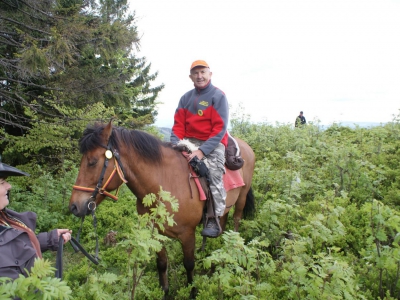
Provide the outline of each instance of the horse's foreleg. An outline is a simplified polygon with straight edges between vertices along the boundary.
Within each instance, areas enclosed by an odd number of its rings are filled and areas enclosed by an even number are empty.
[[[234,214],[233,215],[234,227],[234,231],[238,233],[239,229],[240,222],[243,216],[243,210],[245,205],[246,197],[242,195],[242,192],[239,196],[235,206]]]
[[[168,259],[167,256],[166,249],[163,247],[161,251],[157,253],[157,268],[159,276],[159,281],[162,288],[165,294],[165,296],[167,295],[169,290],[169,286],[167,272]]]
[[[229,213],[229,212],[224,215],[225,216],[220,217],[220,225],[222,229],[223,233],[225,231],[227,220]]]
[[[242,217],[242,213],[236,215],[235,213],[233,218],[234,220],[234,231],[237,232],[238,232],[240,223]]]
[[[187,275],[187,284],[189,285],[193,283],[194,275],[195,260],[194,256],[195,248],[195,234],[196,233],[192,232],[190,233],[186,233],[184,237],[180,238],[182,245],[183,253],[184,257],[183,262]],[[193,287],[190,295],[191,299],[194,299],[196,295],[197,290]]]

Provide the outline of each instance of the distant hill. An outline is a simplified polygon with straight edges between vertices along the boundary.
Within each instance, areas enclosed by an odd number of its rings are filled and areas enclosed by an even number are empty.
[[[339,122],[340,126],[354,128],[357,126],[364,128],[374,127],[379,126],[385,125],[385,123],[371,122],[353,122],[346,121],[342,122]]]
[[[158,127],[159,131],[163,136],[162,140],[167,142],[170,141],[171,129],[172,128],[164,127]]]
[[[357,126],[364,128],[368,128],[385,125],[385,123],[371,122],[357,122],[343,121],[345,122],[336,123],[339,125],[345,127],[354,128]],[[163,137],[162,140],[165,141],[170,142],[171,128],[167,127],[158,127],[159,132],[161,133]],[[328,128],[333,124],[329,124],[331,125],[323,125],[323,128],[327,129]]]

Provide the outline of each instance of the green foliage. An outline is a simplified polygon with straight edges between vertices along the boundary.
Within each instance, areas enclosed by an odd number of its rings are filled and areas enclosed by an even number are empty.
[[[32,176],[28,177],[10,177],[9,180],[12,185],[12,189],[9,208],[18,211],[34,211],[38,216],[37,232],[49,231],[54,228],[54,224],[63,224],[70,215],[67,208],[71,189],[77,174],[77,168],[70,162],[66,161],[64,166],[65,170],[64,176],[59,178],[54,177],[50,174],[40,170],[40,166],[35,166],[39,169],[35,172],[45,173],[37,177]]]
[[[65,280],[72,286],[74,299],[114,299],[118,297],[122,299],[141,299],[145,298],[152,299],[161,298],[163,293],[153,276],[158,276],[154,272],[155,255],[169,239],[158,232],[157,228],[174,225],[173,216],[168,213],[166,204],[175,212],[178,208],[177,200],[167,192],[160,189],[158,196],[151,194],[147,195],[144,200],[145,206],[150,208],[149,213],[138,216],[132,204],[132,193],[124,186],[120,192],[118,202],[108,207],[109,203],[102,204],[96,211],[98,221],[98,236],[104,236],[104,242],[101,247],[101,260],[98,266],[91,265],[82,257],[78,265],[69,258],[65,270]],[[93,228],[90,222],[85,221],[82,232],[91,234],[84,234],[82,242],[89,251],[94,251],[94,239]],[[111,232],[115,234],[116,240],[112,243],[107,242],[107,237]]]
[[[366,228],[366,238],[367,242],[364,249],[361,250],[360,253],[366,262],[365,272],[372,269],[376,270],[371,275],[365,278],[374,289],[378,291],[378,295],[383,298],[387,291],[391,295],[397,295],[400,291],[399,273],[400,267],[400,248],[399,244],[400,238],[399,234],[400,230],[400,213],[377,201],[366,204],[361,208],[365,215],[369,215],[369,219]]]
[[[266,124],[255,125],[241,121],[233,129],[233,134],[243,138],[250,143],[257,156],[256,171],[253,182],[259,210],[256,222],[243,222],[243,234],[248,240],[255,236],[265,236],[270,243],[267,249],[275,260],[283,260],[277,264],[277,272],[268,278],[268,282],[275,283],[275,287],[285,285],[278,294],[274,294],[270,299],[291,299],[295,298],[320,299],[397,298],[399,290],[399,263],[397,238],[399,222],[398,215],[398,176],[399,164],[398,145],[398,131],[400,127],[398,121],[379,127],[368,129],[361,128],[351,129],[334,124],[325,131],[317,125],[308,125],[303,128],[294,130],[287,126],[273,126]],[[333,260],[339,267],[339,280],[326,282],[321,266]],[[345,289],[350,281],[355,289]],[[278,279],[286,272],[292,275]],[[287,283],[297,280],[292,288]],[[292,249],[290,253],[285,257],[286,249]],[[289,263],[285,263],[286,257],[290,258]],[[328,292],[320,292],[328,288]],[[312,283],[320,281],[317,285]]]
[[[200,283],[199,299],[205,299],[213,295],[219,295],[220,298],[239,299],[253,299],[268,298],[268,292],[273,288],[268,284],[264,284],[264,280],[275,271],[275,265],[268,253],[263,250],[269,245],[265,240],[260,241],[256,238],[246,245],[244,241],[237,232],[228,231],[223,234],[223,246],[219,249],[215,250],[212,254],[204,259],[202,263],[204,269],[211,269],[212,265],[215,264],[215,270],[210,279],[206,278],[199,279]]]
[[[278,269],[278,274],[272,279],[275,280],[275,285],[281,285],[280,291],[272,298],[291,299],[364,299],[356,282],[356,277],[353,269],[334,252],[340,250],[336,248],[329,249],[329,253],[320,252],[315,255],[310,255],[307,250],[308,244],[313,242],[308,238],[300,238],[298,241],[286,240],[283,250]]]
[[[52,102],[63,115],[72,118],[66,121],[61,118],[57,118],[43,122],[44,120],[33,114],[32,119],[38,121],[32,127],[27,135],[21,136],[15,136],[11,134],[6,134],[4,144],[7,145],[3,153],[4,157],[8,162],[12,163],[15,153],[22,153],[23,157],[17,157],[15,160],[25,163],[25,168],[33,169],[29,172],[34,176],[40,176],[47,172],[63,177],[71,164],[66,161],[78,161],[80,157],[78,146],[78,141],[83,131],[88,124],[87,119],[101,119],[109,121],[115,113],[112,108],[107,109],[102,103],[98,103],[88,106],[83,109],[75,108],[62,105],[55,105],[55,101],[45,100],[48,102]]]
[[[400,116],[391,123],[373,128],[349,128],[334,124],[325,130],[317,124],[310,123],[299,129],[286,124],[253,124],[245,117],[239,116],[233,123],[232,134],[248,141],[257,156],[256,167],[252,185],[257,204],[257,216],[252,220],[243,220],[238,233],[230,231],[232,224],[228,221],[228,230],[218,239],[207,239],[206,251],[197,253],[194,286],[198,292],[196,299],[398,299],[400,291],[400,208]],[[100,265],[94,265],[79,253],[74,254],[70,247],[64,247],[64,281],[70,287],[72,299],[160,299],[164,295],[159,285],[155,259],[155,253],[165,246],[169,256],[168,267],[171,299],[187,299],[192,286],[186,286],[186,272],[182,264],[183,256],[180,243],[164,238],[158,230],[173,225],[173,212],[176,208],[176,200],[163,190],[157,195],[149,195],[143,200],[150,211],[141,217],[136,213],[135,196],[123,185],[117,202],[105,201],[96,211],[98,232],[94,232],[91,217],[83,222],[81,242],[90,253],[94,252],[96,233],[100,239]],[[80,221],[67,211],[68,200],[77,172],[78,158],[70,159],[77,144],[70,144],[70,151],[66,140],[68,125],[65,129],[58,131],[47,127],[43,135],[33,126],[35,138],[25,145],[7,136],[19,152],[5,151],[5,157],[10,160],[24,160],[23,151],[44,155],[46,148],[68,153],[59,163],[57,168],[45,165],[45,159],[25,164],[23,169],[35,175],[27,178],[10,177],[13,187],[10,207],[20,211],[28,209],[39,213],[39,231],[52,229],[56,226],[70,228],[76,233],[80,225]],[[37,141],[48,132],[58,137],[41,147]],[[83,122],[71,125],[71,131],[77,137]],[[198,227],[195,247],[200,248],[202,238]],[[94,114],[102,111],[102,105],[93,105]],[[45,253],[47,259],[54,263],[54,253]],[[155,127],[147,126],[145,130],[157,135]],[[111,110],[102,115],[105,120],[113,114]],[[116,235],[113,243],[107,238],[112,234]]]
[[[128,253],[128,274],[132,274],[132,283],[128,285],[132,286],[132,299],[141,299],[140,294],[141,290],[137,291],[139,284],[147,266],[154,259],[155,253],[161,251],[163,244],[168,238],[160,234],[157,228],[164,232],[165,226],[171,226],[175,225],[173,217],[167,210],[166,203],[169,203],[173,212],[178,211],[178,201],[167,192],[164,192],[160,186],[160,191],[158,195],[150,194],[143,199],[144,206],[150,208],[150,213],[146,213],[138,216],[137,223],[127,235],[125,240],[119,243],[117,249]]]
[[[19,297],[22,299],[44,299],[42,300],[51,299],[73,299],[71,296],[71,290],[65,282],[53,277],[55,269],[53,268],[48,260],[36,259],[34,265],[30,271],[28,277],[21,276],[13,281],[11,281],[4,277],[0,278],[0,298],[5,300],[8,299],[12,299],[15,297]]]

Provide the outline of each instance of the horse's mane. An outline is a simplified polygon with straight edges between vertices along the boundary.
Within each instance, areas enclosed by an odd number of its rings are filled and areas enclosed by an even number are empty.
[[[170,143],[166,143],[146,132],[138,130],[131,130],[121,127],[113,127],[111,137],[110,135],[109,142],[112,147],[120,151],[121,146],[125,145],[134,151],[143,159],[149,162],[158,163],[162,162],[162,155],[161,146],[170,147]],[[101,135],[106,125],[97,123],[95,125],[89,126],[84,130],[83,135],[79,141],[79,148],[82,155],[101,146],[107,146],[102,143],[102,137]]]

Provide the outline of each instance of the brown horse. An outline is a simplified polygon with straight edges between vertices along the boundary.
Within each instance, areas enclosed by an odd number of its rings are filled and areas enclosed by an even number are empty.
[[[171,193],[179,202],[179,211],[174,213],[175,226],[165,225],[165,229],[161,234],[181,240],[184,257],[183,263],[187,273],[188,284],[192,284],[194,273],[195,231],[201,220],[203,213],[204,201],[199,201],[199,193],[189,176],[189,167],[186,158],[169,143],[164,142],[145,132],[114,127],[110,121],[108,124],[97,124],[85,130],[80,141],[80,150],[83,155],[81,160],[79,173],[70,199],[69,208],[74,215],[82,217],[88,214],[107,196],[114,197],[109,192],[117,189],[124,182],[136,197],[137,210],[140,215],[149,211],[141,202],[146,195],[152,193],[157,195],[161,186],[163,190]],[[221,218],[221,228],[225,228],[228,213],[231,207],[235,205],[234,218],[234,227],[237,232],[240,220],[247,211],[254,210],[254,198],[251,188],[251,184],[255,163],[255,157],[253,151],[244,141],[237,139],[245,163],[240,172],[246,185],[229,191],[227,195],[225,215]],[[164,247],[157,255],[157,266],[160,284],[166,295],[168,291],[167,266],[167,255]],[[92,196],[88,198],[88,192],[93,192]]]

